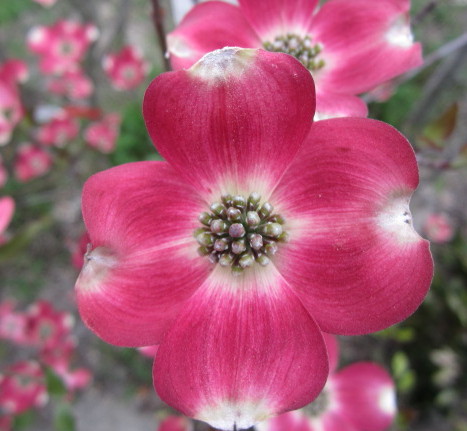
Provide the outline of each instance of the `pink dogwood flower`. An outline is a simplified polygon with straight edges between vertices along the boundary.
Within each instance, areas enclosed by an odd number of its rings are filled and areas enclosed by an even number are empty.
[[[455,233],[451,219],[447,215],[443,213],[431,213],[427,218],[423,227],[425,233],[428,239],[436,243],[444,243],[449,242],[453,238]]]
[[[10,366],[4,373],[0,375],[0,409],[7,414],[12,414],[16,415],[34,407],[41,407],[47,402],[48,396],[43,372],[39,364],[34,361],[23,361]]]
[[[94,90],[94,86],[92,82],[83,72],[79,67],[74,70],[67,70],[63,75],[57,76],[52,78],[48,85],[48,90],[55,94],[62,95],[74,100],[86,99],[91,95]]]
[[[293,55],[309,69],[313,76],[316,86],[316,119],[344,116],[367,116],[366,104],[356,96],[422,63],[420,44],[414,43],[409,24],[410,0],[379,0],[375,2],[364,0],[329,0],[318,8],[318,0],[239,0],[239,7],[220,1],[210,1],[197,4],[185,17],[177,28],[167,36],[168,51],[172,66],[176,69],[189,67],[209,51],[227,46],[235,46],[247,48],[264,48],[271,51],[283,52]]]
[[[0,66],[0,146],[7,144],[10,140],[12,132],[15,127],[21,120],[24,114],[24,110],[22,105],[18,87],[18,83],[24,82],[28,76],[28,72],[25,63],[19,60],[8,60]]]
[[[227,48],[206,55],[190,69],[159,75],[148,88],[143,103],[143,112],[149,134],[166,162],[149,161],[122,165],[94,175],[84,185],[82,209],[91,244],[75,288],[78,305],[83,321],[104,340],[117,345],[138,347],[159,344],[153,370],[155,388],[164,401],[185,414],[224,430],[245,429],[268,417],[309,404],[320,392],[328,376],[328,360],[321,330],[339,334],[364,334],[384,328],[411,315],[427,294],[433,271],[429,244],[413,230],[408,200],[418,183],[418,170],[413,150],[405,138],[387,124],[362,118],[322,120],[311,127],[315,108],[313,79],[307,69],[291,56],[259,50]]]
[[[79,132],[79,123],[73,118],[65,112],[62,111],[48,122],[48,123],[40,127],[37,132],[37,141],[46,146],[53,146],[61,148],[78,136]]]
[[[148,62],[144,60],[142,53],[135,47],[129,45],[122,48],[119,52],[108,54],[103,61],[103,68],[105,72],[115,89],[120,90],[129,90],[138,87],[143,81],[147,75],[150,67]]]
[[[258,431],[384,431],[391,425],[397,412],[395,386],[391,377],[385,369],[373,362],[358,362],[350,365],[338,371],[334,370],[338,363],[339,349],[336,339],[328,334],[324,334],[329,356],[331,369],[329,378],[322,392],[314,402],[300,410],[286,413],[259,424]]]
[[[6,242],[6,237],[5,232],[9,225],[14,214],[15,208],[15,202],[10,196],[0,197],[0,245]]]
[[[17,179],[22,182],[26,182],[43,175],[49,171],[52,164],[52,157],[48,152],[38,146],[29,143],[25,143],[19,146],[14,163],[14,171]]]
[[[85,141],[92,147],[104,153],[110,153],[115,149],[116,141],[118,137],[121,120],[119,114],[112,113],[104,116],[102,120],[88,126],[84,133]]]
[[[83,24],[74,21],[60,20],[48,27],[39,26],[32,29],[28,34],[27,43],[29,50],[41,57],[39,66],[43,74],[62,74],[68,70],[76,68],[81,60],[83,59],[90,44],[98,38],[98,29],[92,24]]]

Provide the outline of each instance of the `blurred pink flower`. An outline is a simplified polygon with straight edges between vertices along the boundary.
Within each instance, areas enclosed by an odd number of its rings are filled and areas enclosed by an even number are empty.
[[[0,197],[0,245],[3,244],[6,240],[5,232],[12,219],[15,209],[15,204],[14,199],[8,196]]]
[[[67,70],[61,75],[52,78],[48,85],[48,89],[51,93],[62,95],[74,100],[78,100],[88,98],[94,90],[94,87],[92,82],[83,72],[79,67],[73,70]]]
[[[73,118],[65,112],[61,112],[47,123],[39,128],[36,135],[38,142],[46,146],[55,146],[61,148],[78,136],[79,132],[79,123]]]
[[[38,177],[48,172],[52,164],[52,157],[47,151],[35,145],[29,143],[25,143],[19,146],[14,163],[14,170],[16,178],[20,181],[25,182]]]
[[[56,310],[51,303],[44,301],[37,301],[27,309],[26,313],[27,321],[27,337],[30,344],[43,348],[55,348],[61,344],[64,340],[68,338],[70,331],[73,326],[74,322],[73,316],[69,313]]]
[[[115,149],[116,141],[119,133],[120,123],[121,120],[119,114],[112,113],[104,116],[102,120],[89,125],[84,134],[85,141],[92,147],[104,153],[110,153]]]
[[[28,78],[28,72],[25,63],[19,60],[8,60],[0,66],[0,146],[7,144],[10,140],[13,129],[21,120],[24,114],[18,87],[18,83],[23,82]]]
[[[271,419],[258,425],[258,431],[384,431],[392,424],[397,412],[395,386],[391,377],[385,369],[373,362],[358,362],[350,365],[338,371],[334,370],[338,362],[338,345],[336,339],[328,334],[324,334],[331,366],[330,375],[324,389],[316,400],[300,410],[289,412]]]
[[[320,7],[317,0],[239,0],[239,7],[219,1],[208,1],[197,4],[185,17],[177,28],[167,36],[168,51],[173,69],[188,68],[208,52],[227,46],[259,48],[292,54],[312,72],[316,87],[316,119],[344,116],[367,116],[366,104],[356,96],[422,63],[420,44],[414,43],[409,23],[410,0],[328,0]]]
[[[27,320],[24,313],[17,312],[14,310],[15,304],[13,301],[3,301],[0,305],[0,339],[5,339],[17,344],[27,344],[26,329]]]
[[[92,24],[83,24],[74,21],[60,20],[48,27],[39,26],[34,28],[28,33],[27,44],[30,51],[40,56],[40,70],[45,74],[62,74],[69,70],[73,70],[77,67],[79,62],[83,59],[90,44],[98,38],[98,29]]]
[[[118,90],[129,90],[138,87],[143,81],[149,71],[149,63],[143,59],[143,54],[136,47],[128,45],[122,48],[119,52],[108,54],[103,61],[103,68],[113,86]]]
[[[58,1],[56,0],[32,0],[35,2],[42,5],[42,6],[46,7],[50,7],[54,5]]]
[[[41,407],[47,402],[48,398],[43,371],[38,363],[34,361],[23,361],[10,366],[0,377],[0,409],[8,414],[18,414],[34,407]]]
[[[157,431],[193,431],[194,427],[192,421],[185,417],[171,415],[162,420],[156,430]]]
[[[71,365],[73,356],[76,350],[76,343],[69,333],[66,333],[58,343],[41,349],[39,355],[41,362],[52,368],[52,369],[62,380],[66,388],[71,392],[86,387],[90,382],[92,378],[92,374],[91,371],[85,368],[78,368],[72,369]]]
[[[434,270],[428,242],[415,233],[408,202],[419,181],[416,159],[410,143],[390,125],[363,118],[332,119],[312,124],[315,104],[312,75],[292,56],[260,50],[226,48],[208,54],[191,68],[159,75],[146,90],[142,111],[150,136],[166,162],[129,163],[93,175],[84,186],[82,203],[83,215],[91,244],[75,288],[79,310],[84,322],[104,340],[117,345],[138,347],[159,344],[153,368],[154,384],[161,399],[183,413],[222,429],[247,428],[273,415],[304,406],[320,393],[328,374],[328,360],[321,331],[343,334],[361,334],[380,330],[408,317],[418,308],[428,290]]]
[[[449,242],[454,236],[455,231],[451,219],[446,214],[442,213],[431,213],[427,218],[423,227],[425,233],[430,241],[437,243],[442,243]]]

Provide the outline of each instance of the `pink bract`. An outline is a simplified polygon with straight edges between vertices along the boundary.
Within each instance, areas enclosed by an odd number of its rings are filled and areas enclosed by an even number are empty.
[[[239,7],[220,1],[210,1],[197,4],[185,17],[177,28],[167,36],[168,50],[172,66],[176,69],[189,67],[209,51],[229,46],[249,48],[260,48],[293,54],[311,71],[317,87],[316,119],[344,116],[367,116],[367,107],[356,95],[370,90],[382,83],[422,63],[420,44],[414,43],[409,23],[410,0],[379,0],[375,3],[364,0],[328,0],[319,8],[317,0],[239,0]]]
[[[384,431],[392,424],[397,412],[395,386],[393,380],[385,369],[373,362],[357,362],[338,371],[332,369],[325,387],[317,400],[300,410],[284,414],[262,423],[258,427],[258,431]],[[335,338],[325,333],[325,338],[331,362],[337,365],[338,357],[338,348]]]
[[[21,120],[24,114],[24,110],[22,105],[18,87],[18,83],[23,82],[28,78],[28,72],[25,63],[19,60],[8,60],[0,66],[0,146],[7,144],[15,127]]]
[[[75,119],[63,112],[49,121],[48,123],[40,127],[37,132],[37,138],[38,142],[46,146],[64,147],[71,141],[78,136],[79,130],[79,124]]]
[[[141,52],[136,48],[132,46],[125,46],[119,52],[108,54],[103,61],[103,69],[114,87],[118,90],[129,90],[137,87],[143,82],[149,71],[149,64],[145,61]]]
[[[0,339],[8,340],[18,344],[27,344],[26,330],[27,320],[23,313],[16,312],[14,309],[15,305],[13,301],[3,301],[0,305]]]
[[[88,48],[92,42],[96,40],[98,36],[98,30],[93,24],[83,24],[74,21],[60,20],[48,27],[35,27],[28,33],[27,44],[30,51],[40,56],[40,70],[45,74],[62,74],[67,71],[76,69],[79,63],[84,57]]]
[[[109,153],[114,150],[118,136],[121,120],[119,114],[107,114],[103,119],[88,126],[84,133],[85,141],[92,147],[104,153]]]
[[[220,429],[247,428],[268,417],[304,406],[319,394],[328,376],[328,360],[321,330],[342,334],[363,334],[384,328],[411,315],[425,297],[433,274],[429,244],[413,230],[408,202],[419,181],[415,156],[407,140],[393,128],[381,122],[359,118],[324,120],[311,127],[315,107],[313,79],[308,71],[291,56],[259,50],[228,48],[210,53],[189,69],[160,75],[149,85],[142,108],[149,134],[166,162],[142,162],[123,165],[94,175],[84,185],[82,209],[91,244],[75,288],[78,305],[83,321],[103,339],[117,345],[138,347],[159,344],[153,370],[155,387],[163,400],[180,411]],[[216,254],[211,245],[224,237],[229,251]]]
[[[38,363],[34,361],[23,361],[10,366],[0,377],[0,409],[7,414],[19,414],[31,408],[43,406],[47,402],[48,398],[45,382],[44,374]]]
[[[52,157],[48,152],[37,146],[27,143],[25,143],[19,146],[14,163],[14,170],[16,178],[20,181],[25,182],[45,174],[49,171],[52,164]]]

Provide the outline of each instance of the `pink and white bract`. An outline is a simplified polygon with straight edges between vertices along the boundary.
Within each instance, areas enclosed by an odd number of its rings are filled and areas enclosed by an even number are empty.
[[[23,118],[24,112],[18,87],[18,83],[24,82],[28,76],[28,72],[25,64],[19,60],[9,60],[0,66],[0,146],[7,144],[10,140],[13,129]]]
[[[428,242],[419,237],[412,227],[408,202],[419,181],[414,153],[405,138],[387,124],[362,118],[324,120],[311,127],[315,106],[312,75],[291,56],[259,50],[227,48],[208,54],[190,69],[158,75],[146,92],[142,110],[151,138],[167,162],[142,162],[123,165],[94,175],[84,186],[82,206],[91,246],[76,285],[78,306],[84,322],[103,339],[113,344],[136,347],[159,344],[153,370],[155,387],[163,400],[188,416],[203,420],[220,429],[246,428],[273,415],[304,406],[318,396],[328,375],[328,361],[321,330],[343,334],[362,334],[382,329],[409,316],[425,297],[433,274]]]
[[[33,361],[23,361],[15,364],[8,368],[4,373],[0,375],[0,409],[7,414],[19,414],[31,408],[43,406],[47,402],[48,398],[43,371],[37,362]]]
[[[92,124],[85,130],[84,135],[85,141],[92,147],[104,153],[111,153],[115,148],[116,140],[118,136],[121,118],[118,114],[112,113],[113,114],[108,114],[100,121]]]
[[[52,164],[52,157],[48,152],[38,146],[29,143],[25,143],[19,146],[14,163],[14,170],[16,178],[20,181],[25,182],[43,175],[49,171]]]
[[[71,69],[75,69],[80,61],[83,59],[90,44],[98,38],[98,29],[92,24],[83,24],[74,21],[60,20],[48,27],[34,27],[28,34],[27,42],[29,50],[41,57],[40,64],[40,70],[45,74],[61,74]]]
[[[377,364],[370,362],[357,362],[338,371],[334,371],[338,361],[338,346],[336,338],[324,333],[331,367],[329,378],[321,394],[314,402],[300,410],[286,413],[258,425],[258,431],[384,431],[391,425],[397,412],[395,386],[393,381],[387,371]]]
[[[247,48],[264,48],[272,51],[289,53],[299,59],[311,72],[316,84],[316,119],[345,116],[367,116],[366,104],[356,96],[422,63],[420,44],[414,43],[409,23],[410,0],[379,0],[375,2],[364,0],[328,0],[319,8],[317,0],[239,0],[239,7],[220,1],[210,1],[197,4],[185,17],[177,28],[167,36],[168,50],[172,66],[176,69],[189,67],[209,51],[227,46],[235,46]]]
[[[135,47],[129,45],[124,47],[118,52],[107,55],[103,61],[103,69],[114,87],[118,90],[129,90],[137,87],[143,82],[149,71],[149,64],[145,61],[141,52]]]

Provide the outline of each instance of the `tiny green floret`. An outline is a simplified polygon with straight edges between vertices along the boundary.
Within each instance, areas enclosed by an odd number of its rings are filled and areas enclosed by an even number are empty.
[[[303,64],[309,71],[316,71],[324,67],[325,63],[323,59],[318,57],[322,50],[322,45],[318,43],[312,43],[312,39],[309,35],[301,36],[292,33],[288,33],[285,35],[278,36],[271,42],[268,41],[263,43],[263,47],[267,50],[273,52],[281,52],[289,54],[293,56]]]
[[[202,212],[198,218],[201,225],[194,231],[194,235],[199,245],[198,251],[201,256],[205,256],[214,264],[218,263],[223,267],[231,267],[233,274],[240,274],[246,269],[251,267],[256,263],[264,267],[270,263],[270,258],[278,251],[278,243],[285,242],[287,238],[287,234],[284,228],[285,220],[281,215],[274,213],[274,207],[268,202],[260,203],[262,197],[255,192],[246,197],[241,195],[223,195],[220,202],[215,202],[210,205],[210,212]]]

